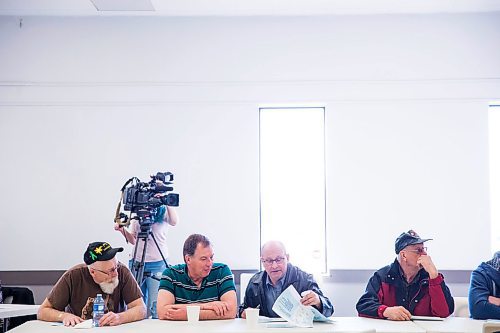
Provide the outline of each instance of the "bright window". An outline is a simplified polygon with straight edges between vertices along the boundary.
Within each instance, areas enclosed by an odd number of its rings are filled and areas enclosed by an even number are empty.
[[[490,164],[489,168],[490,172],[490,192],[491,226],[491,234],[492,252],[498,251],[500,248],[500,103],[489,106],[489,158]]]
[[[260,183],[261,227],[261,245],[271,239],[284,241],[291,262],[307,272],[314,274],[326,272],[325,211],[325,133],[324,128],[325,108],[260,108]]]

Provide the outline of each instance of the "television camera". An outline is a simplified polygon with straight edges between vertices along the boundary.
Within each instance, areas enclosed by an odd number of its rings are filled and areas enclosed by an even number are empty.
[[[136,177],[131,178],[121,187],[121,198],[118,204],[114,221],[121,227],[129,226],[132,220],[136,220],[139,223],[140,229],[137,235],[132,260],[131,270],[137,282],[142,285],[144,278],[148,276],[144,271],[144,266],[148,240],[151,238],[154,242],[167,268],[168,266],[167,262],[162,252],[152,231],[152,225],[157,222],[161,223],[166,212],[162,206],[179,206],[179,195],[175,193],[167,193],[173,190],[173,183],[174,175],[170,172],[159,172],[151,176],[150,182],[142,182]],[[137,258],[138,244],[143,241],[142,254]],[[130,217],[121,212],[121,208],[122,202],[124,210],[130,212]],[[151,276],[153,279],[158,277]]]
[[[155,175],[152,175],[149,182],[142,182],[137,177],[133,177],[128,180],[121,189],[123,206],[125,211],[130,211],[132,217],[129,218],[126,214],[122,213],[118,210],[117,215],[118,219],[115,218],[115,222],[122,226],[128,226],[131,219],[137,219],[141,227],[141,231],[147,227],[151,226],[154,222],[154,218],[158,215],[159,209],[162,205],[175,206],[179,206],[179,195],[175,193],[166,193],[174,190],[172,187],[174,176],[171,172],[159,172]]]

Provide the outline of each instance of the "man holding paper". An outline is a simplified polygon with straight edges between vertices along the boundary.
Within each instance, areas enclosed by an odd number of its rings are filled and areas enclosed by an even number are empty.
[[[445,283],[443,275],[439,273],[431,258],[427,253],[423,243],[431,239],[422,239],[415,231],[411,230],[401,234],[395,241],[395,251],[398,256],[393,263],[377,271],[369,281],[365,292],[359,300],[356,306],[359,316],[395,320],[410,320],[413,315],[422,316],[439,317],[443,318],[449,316],[454,310],[454,302],[449,289]]]
[[[314,307],[326,317],[332,316],[334,310],[330,301],[322,292],[311,274],[306,273],[288,262],[289,256],[286,251],[284,244],[278,241],[269,241],[262,246],[261,251],[261,260],[265,270],[255,274],[250,280],[246,290],[244,300],[239,309],[239,313],[240,317],[245,318],[245,308],[260,308],[260,315],[268,317],[279,317],[272,309],[274,303],[281,293],[291,285],[302,295],[301,302],[305,306],[309,305]]]

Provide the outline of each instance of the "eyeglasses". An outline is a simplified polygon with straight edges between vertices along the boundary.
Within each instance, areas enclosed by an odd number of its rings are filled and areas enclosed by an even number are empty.
[[[427,252],[427,247],[421,247],[423,248],[410,249],[404,250],[407,251],[413,252],[415,253],[422,254]]]
[[[118,270],[121,266],[121,265],[119,262],[115,267],[110,269],[111,270],[105,271],[92,267],[92,269],[100,272],[109,276],[111,276],[113,274],[118,272]]]
[[[278,265],[282,264],[284,262],[285,258],[283,257],[278,257],[274,259],[261,259],[261,262],[265,265],[270,265],[270,267],[273,263],[274,262]]]

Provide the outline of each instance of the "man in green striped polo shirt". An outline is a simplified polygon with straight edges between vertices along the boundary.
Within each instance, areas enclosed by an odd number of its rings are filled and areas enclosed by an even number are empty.
[[[208,238],[199,234],[192,234],[184,242],[183,253],[185,264],[171,266],[164,271],[160,283],[157,305],[158,318],[168,320],[187,320],[186,305],[200,305],[200,320],[221,319],[230,319],[235,318],[237,311],[237,304],[236,291],[232,273],[227,265],[213,262],[213,249]]]

